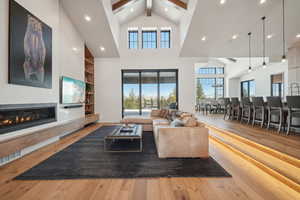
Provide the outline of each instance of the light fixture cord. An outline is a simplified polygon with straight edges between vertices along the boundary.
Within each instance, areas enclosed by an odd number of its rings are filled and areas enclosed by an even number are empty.
[[[283,55],[285,55],[285,0],[283,0],[282,3],[283,13],[282,11],[283,15]]]
[[[249,67],[251,70],[251,32],[248,33],[249,37]]]
[[[266,38],[265,31],[265,21],[266,17],[264,17],[262,18],[263,22],[263,61],[265,64],[265,36]]]

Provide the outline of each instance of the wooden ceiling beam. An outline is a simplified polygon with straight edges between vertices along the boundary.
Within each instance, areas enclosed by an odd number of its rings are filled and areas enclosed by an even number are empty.
[[[179,7],[184,8],[182,9],[187,9],[187,3],[184,2],[180,0],[166,0],[174,4]]]
[[[118,1],[112,5],[112,10],[114,11],[120,8],[133,1],[134,0],[120,0]]]
[[[153,4],[152,0],[146,0],[146,12],[147,16],[151,16],[152,14],[152,4]]]

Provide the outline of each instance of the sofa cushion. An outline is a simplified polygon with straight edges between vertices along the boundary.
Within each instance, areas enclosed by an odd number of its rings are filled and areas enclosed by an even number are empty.
[[[169,110],[165,109],[162,109],[160,113],[160,117],[164,118],[168,118],[167,117],[169,113]]]
[[[170,125],[172,127],[180,127],[184,126],[184,125],[183,121],[179,119],[176,119],[172,121]]]
[[[127,117],[122,120],[121,119],[121,123],[136,124],[152,124],[153,121],[151,117],[139,116],[132,117],[134,116],[130,117]]]
[[[156,118],[160,117],[161,111],[162,110],[151,110],[151,117],[154,118],[152,117]]]

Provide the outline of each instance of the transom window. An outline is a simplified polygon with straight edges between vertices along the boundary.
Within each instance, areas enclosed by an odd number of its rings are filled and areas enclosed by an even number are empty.
[[[162,48],[170,48],[170,30],[163,30],[161,31],[160,46]]]
[[[157,48],[157,31],[142,31],[142,48]]]
[[[129,44],[129,49],[138,49],[138,31],[136,30],[132,31],[128,31],[128,39],[129,43],[128,46]]]
[[[198,68],[198,69],[197,73],[201,75],[216,74],[223,75],[224,73],[224,68],[222,67],[208,67],[204,68]]]

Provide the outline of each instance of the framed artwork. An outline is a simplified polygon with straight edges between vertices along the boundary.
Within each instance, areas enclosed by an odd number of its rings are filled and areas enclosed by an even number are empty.
[[[23,7],[13,0],[10,0],[9,7],[9,79],[8,77],[9,83],[28,86],[46,88],[52,88],[52,29],[36,17]]]

